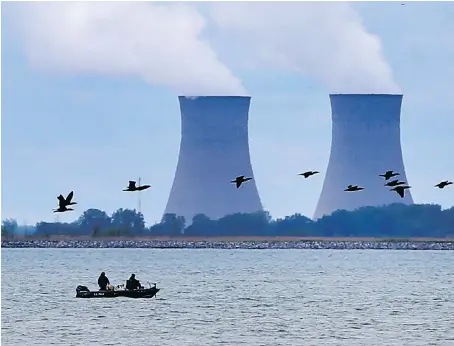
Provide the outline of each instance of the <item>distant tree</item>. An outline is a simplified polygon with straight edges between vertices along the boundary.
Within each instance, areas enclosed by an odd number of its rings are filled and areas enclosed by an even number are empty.
[[[110,228],[111,224],[111,220],[109,216],[108,216],[106,212],[98,209],[89,209],[85,211],[81,215],[76,222],[79,227],[82,234],[91,234],[95,236]]]
[[[363,207],[352,211],[338,210],[329,215],[324,216],[314,221],[300,214],[296,214],[273,220],[268,212],[240,213],[225,216],[217,220],[212,220],[205,215],[199,214],[194,216],[191,224],[186,227],[184,217],[173,214],[165,214],[160,222],[146,229],[143,215],[135,210],[125,209],[118,209],[110,217],[103,211],[96,209],[88,209],[74,223],[56,223],[40,222],[36,224],[36,235],[46,236],[53,235],[84,235],[100,236],[104,235],[119,236],[153,235],[158,236],[179,236],[183,234],[187,236],[316,236],[333,237],[395,237],[399,238],[418,237],[454,237],[454,207],[443,210],[440,205],[432,204],[421,204],[405,205],[401,202],[377,207]],[[19,227],[14,219],[2,220],[2,237],[17,233]]]
[[[192,224],[188,225],[184,230],[184,236],[204,236],[213,235],[217,234],[217,221],[212,220],[204,214],[196,214],[192,220]]]
[[[219,236],[261,236],[266,235],[269,227],[269,214],[262,212],[256,212],[254,213],[238,213],[230,215],[227,215],[217,220],[217,225],[216,230]]]
[[[93,237],[97,237],[101,235],[102,235],[102,231],[100,226],[98,225],[96,225],[93,229],[91,236]]]
[[[18,225],[17,221],[14,219],[6,219],[2,221],[2,235],[14,235],[17,233]]]
[[[79,226],[75,223],[59,223],[61,222],[54,223],[40,222],[36,224],[36,230],[35,234],[44,236],[57,235],[65,235],[76,236],[81,235]]]
[[[1,235],[2,237],[6,237],[10,236],[10,233],[9,233],[7,228],[2,225],[1,228]]]
[[[163,215],[161,222],[157,224],[150,227],[149,230],[150,234],[156,236],[181,236],[183,231],[185,227],[185,218],[182,216],[178,216],[173,213],[167,213]]]
[[[454,207],[451,207],[451,208],[443,210],[441,213],[441,218],[443,221],[443,230],[442,234],[454,238]]]
[[[139,212],[139,214],[136,210],[126,209],[119,209],[113,213],[111,217],[111,228],[121,230],[122,233],[128,232],[132,235],[140,235],[144,234],[145,230],[145,223],[144,219],[143,214]]]
[[[269,231],[267,235],[295,236],[303,236],[314,235],[313,229],[314,227],[314,222],[310,219],[298,213],[282,218],[276,220],[271,222]]]
[[[131,234],[131,233],[130,229],[124,228],[110,228],[104,231],[103,231],[102,235],[109,236],[113,236],[117,237],[122,236],[130,236]]]

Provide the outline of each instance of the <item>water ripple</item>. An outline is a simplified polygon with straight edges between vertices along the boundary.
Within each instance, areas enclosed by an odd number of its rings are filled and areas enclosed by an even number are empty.
[[[349,345],[454,345],[453,255],[448,251],[433,251],[351,250],[346,253],[333,250],[217,250],[109,249],[2,249],[2,345],[139,345],[182,345]],[[143,281],[157,281],[162,290],[156,299],[145,300],[121,298],[111,299],[75,299],[75,287],[80,284],[95,288],[97,277],[104,269],[113,284],[123,283],[132,271]]]

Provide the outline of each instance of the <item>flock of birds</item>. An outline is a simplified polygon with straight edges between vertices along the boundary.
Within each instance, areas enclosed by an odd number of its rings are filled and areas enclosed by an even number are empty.
[[[405,190],[411,188],[405,181],[400,181],[397,179],[389,181],[392,177],[398,176],[401,174],[393,171],[394,170],[389,170],[383,174],[379,174],[379,176],[384,178],[386,182],[383,186],[392,187],[389,191],[394,191],[399,194],[400,198],[404,198]],[[364,188],[356,185],[348,185],[344,191],[349,192],[354,192],[364,190]],[[439,183],[433,186],[442,189],[447,186],[454,183],[450,181],[446,180]],[[307,178],[313,175],[319,173],[318,171],[310,171],[299,174]]]
[[[390,170],[378,175],[382,177],[388,182],[384,184],[384,186],[391,187],[390,191],[394,191],[399,194],[400,198],[404,198],[405,190],[411,188],[406,182],[396,179],[391,181],[387,181],[392,178],[401,174],[393,171],[394,170]],[[237,179],[231,181],[232,183],[236,183],[236,187],[239,188],[241,184],[253,178],[246,178],[243,176],[239,176],[235,178]],[[364,190],[364,188],[356,185],[348,185],[344,191],[349,192],[354,192]],[[451,181],[445,180],[434,186],[442,189],[447,186],[453,184]],[[313,175],[320,173],[319,171],[309,171],[298,174],[305,177],[303,178],[308,178]]]
[[[74,191],[71,191],[67,196],[65,199],[61,193],[57,198],[59,202],[59,207],[54,210],[53,209],[54,213],[59,212],[64,212],[73,210],[75,209],[69,208],[67,207],[71,205],[77,204],[77,202],[73,202],[72,200],[74,196]],[[136,181],[129,181],[129,184],[127,188],[122,191],[127,191],[131,192],[136,191],[141,191],[147,189],[151,187],[150,185],[142,185],[136,186]]]
[[[390,169],[383,174],[379,174],[379,176],[384,178],[386,182],[383,186],[392,187],[389,191],[395,191],[402,198],[404,198],[405,190],[411,188],[406,182],[397,179],[389,181],[392,177],[399,176],[400,174]],[[74,194],[72,190],[65,199],[61,193],[57,198],[59,202],[59,207],[53,211],[55,212],[63,212],[75,210],[67,207],[78,203],[72,201]],[[129,191],[127,192],[141,191],[150,188],[150,185],[142,185],[136,186],[136,181],[129,181],[129,184],[127,188],[122,191]],[[252,180],[252,178],[241,175],[230,181],[232,183],[236,184],[237,189],[245,182]],[[349,192],[357,192],[365,189],[366,188],[356,185],[348,185],[344,191]],[[434,186],[441,189],[454,183],[450,181],[446,180],[439,183]],[[303,178],[308,178],[313,175],[320,173],[319,171],[308,171],[297,175],[305,176]]]

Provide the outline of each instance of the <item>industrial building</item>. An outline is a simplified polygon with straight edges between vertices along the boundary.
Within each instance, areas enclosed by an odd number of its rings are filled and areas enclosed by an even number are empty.
[[[407,182],[401,147],[400,130],[400,122],[402,99],[402,95],[380,94],[331,94],[330,98],[332,117],[332,135],[331,150],[322,190],[314,215],[314,219],[330,214],[339,209],[352,210],[365,206],[379,206],[397,202],[408,204],[413,204],[410,188],[405,191],[405,197],[401,198],[397,193],[384,186],[385,182],[384,178],[379,176],[390,169],[401,174],[393,179]],[[356,192],[347,192],[343,191],[349,184],[363,186],[364,190]]]
[[[261,202],[254,179],[245,183],[238,189],[230,181],[238,176],[254,177],[250,158],[248,136],[248,124],[249,110],[251,98],[240,96],[202,96],[192,97],[180,96],[179,100],[181,116],[181,141],[178,161],[173,183],[165,211],[165,213],[173,213],[185,217],[186,225],[191,224],[194,216],[198,214],[204,214],[212,219],[218,219],[226,215],[237,213],[250,213],[264,210]]]

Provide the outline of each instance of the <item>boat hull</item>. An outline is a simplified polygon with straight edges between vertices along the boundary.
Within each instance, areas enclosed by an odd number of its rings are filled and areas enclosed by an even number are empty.
[[[118,297],[139,298],[151,298],[155,297],[157,293],[161,289],[154,287],[149,288],[133,290],[123,290],[101,291],[82,291],[76,290],[76,298],[114,298]]]

